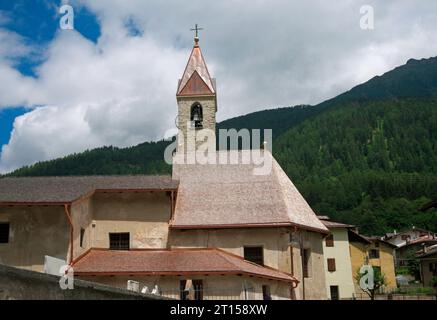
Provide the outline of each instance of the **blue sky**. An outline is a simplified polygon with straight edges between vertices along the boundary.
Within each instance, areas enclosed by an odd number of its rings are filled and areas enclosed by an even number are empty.
[[[44,47],[52,41],[58,29],[60,15],[57,12],[60,2],[59,0],[34,0],[30,1],[26,0],[0,0],[0,9],[8,20],[3,25],[3,27],[24,37],[26,42],[30,44]],[[95,43],[100,35],[100,27],[96,19],[96,16],[84,7],[80,7],[80,9],[75,11],[75,16],[76,30]],[[0,109],[0,146],[7,143],[10,137],[13,124],[15,118],[26,113],[30,110],[22,106],[15,106],[12,108]],[[20,58],[15,64],[16,69],[26,76],[36,77],[34,70],[42,61],[36,56]]]
[[[205,29],[200,32],[200,44],[211,74],[217,79],[218,95],[217,121],[264,109],[305,104],[317,104],[404,63],[411,58],[419,59],[437,56],[437,1],[359,0],[342,1],[310,0],[288,0],[254,1],[248,6],[247,1],[161,0],[61,0],[74,8],[74,30],[60,30],[59,0],[0,0],[0,174],[23,166],[106,145],[124,147],[174,134],[177,109],[175,92],[193,44],[193,34],[190,30],[196,22]],[[375,29],[369,30],[360,29],[361,7],[365,4],[374,7]]]

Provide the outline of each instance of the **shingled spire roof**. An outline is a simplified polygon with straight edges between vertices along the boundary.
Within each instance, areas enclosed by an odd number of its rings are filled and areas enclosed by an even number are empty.
[[[198,39],[196,36],[194,46],[190,56],[186,67],[182,77],[179,81],[177,96],[205,95],[215,95],[215,88],[214,79],[210,75],[208,70],[200,48],[198,43]]]

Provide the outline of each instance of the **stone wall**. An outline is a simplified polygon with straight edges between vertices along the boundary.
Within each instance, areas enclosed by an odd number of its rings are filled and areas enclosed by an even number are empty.
[[[164,298],[153,295],[144,295],[87,281],[79,280],[74,280],[74,289],[70,290],[62,290],[59,285],[59,277],[27,270],[1,265],[0,266],[0,300],[103,300],[111,300],[115,299],[120,300],[155,300]]]
[[[201,104],[202,108],[203,116],[203,128],[211,130],[214,135],[213,139],[207,141],[210,142],[210,147],[215,150],[216,141],[215,137],[216,121],[216,98],[213,96],[209,96],[205,97],[178,97],[178,123],[179,131],[178,136],[183,138],[185,146],[184,146],[183,150],[190,152],[196,151],[186,146],[187,139],[191,139],[186,134],[193,135],[193,139],[198,135],[203,137],[198,139],[204,140],[207,139],[201,135],[203,130],[197,130],[193,128],[187,126],[187,122],[190,121],[191,109],[192,105],[197,102]],[[201,145],[203,141],[196,141],[196,148]],[[179,146],[177,151],[180,151]]]

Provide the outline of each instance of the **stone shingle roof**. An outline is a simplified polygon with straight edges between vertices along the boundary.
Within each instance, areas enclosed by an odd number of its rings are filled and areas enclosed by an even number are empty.
[[[254,175],[254,169],[259,166],[252,164],[188,164],[180,164],[180,154],[175,156],[173,167],[173,178],[180,181],[176,203],[174,219],[170,222],[173,228],[196,229],[200,228],[256,226],[298,226],[320,232],[328,233],[328,229],[322,223],[270,153],[266,151],[266,155],[272,163],[272,171],[266,175]],[[251,151],[221,151],[216,154],[218,158],[222,152],[230,154],[237,152],[241,160],[243,153]]]
[[[216,248],[197,248],[195,249],[133,249],[124,251],[103,249],[91,249],[76,260],[73,264],[75,275],[123,275],[127,274],[132,275],[175,275],[214,274],[242,274],[289,282],[299,282],[291,275],[272,268],[261,266],[245,260],[241,257],[232,254]]]
[[[133,176],[104,176],[48,177],[0,178],[0,203],[69,203],[97,190],[172,190],[177,189],[178,183],[169,176],[149,176],[141,175]]]
[[[322,222],[328,229],[331,228],[355,228],[355,226],[353,225],[346,224],[329,220],[321,219],[319,216],[319,218]]]

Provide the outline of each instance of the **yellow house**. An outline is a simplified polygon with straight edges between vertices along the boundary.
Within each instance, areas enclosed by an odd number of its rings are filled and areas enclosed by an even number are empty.
[[[384,292],[389,292],[397,288],[395,275],[394,250],[395,246],[376,237],[366,237],[357,233],[353,230],[349,230],[348,237],[349,235],[349,244],[352,268],[352,272],[354,277],[363,264],[369,264],[375,267],[379,267],[381,271],[385,276],[387,281],[387,285],[381,289]],[[362,294],[363,292],[355,280],[354,282],[356,294]]]

